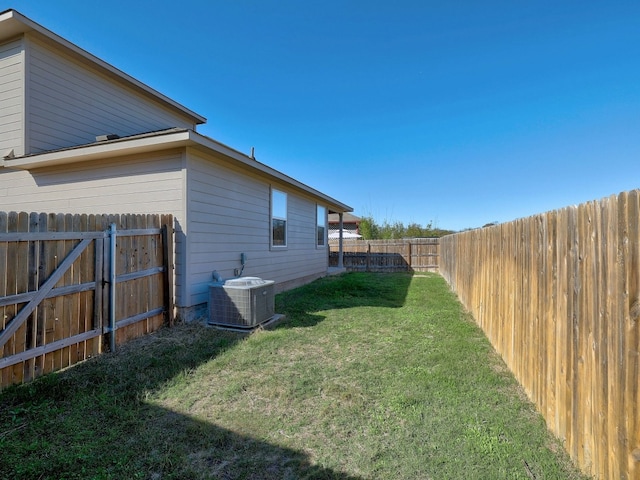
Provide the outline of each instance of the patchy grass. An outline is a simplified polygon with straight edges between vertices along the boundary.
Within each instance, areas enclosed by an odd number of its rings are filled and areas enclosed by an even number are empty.
[[[349,274],[321,280],[278,296],[276,310],[287,315],[287,321],[274,330],[241,335],[195,325],[181,325],[130,343],[114,354],[108,354],[27,385],[6,389],[0,396],[0,479],[287,479],[310,478],[363,479],[581,479],[497,355],[439,276]]]

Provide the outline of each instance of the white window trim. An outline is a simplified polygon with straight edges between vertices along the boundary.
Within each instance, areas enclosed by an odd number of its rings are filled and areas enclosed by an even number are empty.
[[[271,187],[270,194],[270,206],[269,229],[269,238],[270,248],[273,250],[282,250],[287,249],[288,245],[288,196],[287,192]],[[284,220],[285,224],[285,232],[284,245],[274,245],[273,226],[273,219],[278,220]],[[285,216],[283,217],[274,215],[274,203],[273,205],[274,192],[284,195],[285,205]]]
[[[328,244],[328,218],[327,213],[328,211],[326,206],[318,204],[316,204],[316,215],[315,236],[316,248],[323,249],[327,248]],[[322,208],[324,212],[323,224],[324,228],[324,233],[323,244],[318,244],[318,227],[321,226],[319,220],[318,216],[318,212],[319,208]]]

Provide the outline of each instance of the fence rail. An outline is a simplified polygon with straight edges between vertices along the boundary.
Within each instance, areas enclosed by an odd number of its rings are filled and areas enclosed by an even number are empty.
[[[349,271],[386,272],[419,272],[438,271],[439,247],[439,238],[417,238],[415,239],[378,240],[369,240],[351,239],[343,241],[343,266]],[[334,267],[338,266],[338,242],[334,240],[329,242],[330,249],[329,266]]]
[[[608,198],[492,227],[446,236],[441,239],[441,273],[482,328],[546,420],[548,427],[563,440],[570,455],[585,472],[603,479],[640,479],[640,192],[636,190]]]
[[[173,220],[170,215],[88,215],[0,212],[0,387],[30,380],[45,373],[60,369],[101,353],[109,342],[110,348],[172,322],[172,262]]]

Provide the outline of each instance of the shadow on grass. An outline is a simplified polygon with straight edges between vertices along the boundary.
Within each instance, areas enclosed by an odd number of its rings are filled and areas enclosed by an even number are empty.
[[[156,405],[152,402],[161,392],[179,388],[198,367],[226,352],[246,337],[242,334],[221,331],[196,325],[179,325],[130,342],[113,354],[106,354],[63,371],[45,376],[29,384],[5,389],[0,395],[0,479],[85,479],[138,478],[165,479],[234,478],[271,479],[294,478],[357,479],[351,476],[313,464],[306,453],[221,427]],[[349,273],[338,277],[326,278],[277,296],[277,311],[288,316],[280,327],[312,326],[323,320],[322,310],[368,306],[395,308],[403,307],[412,275],[397,275]]]
[[[287,320],[279,325],[278,328],[308,327],[316,325],[325,319],[324,315],[316,313],[328,310],[367,306],[376,307],[399,308],[404,305],[412,278],[410,274],[359,273],[353,272],[336,276],[323,278],[301,287],[276,295],[276,312],[286,315]]]
[[[0,479],[86,479],[137,478],[164,479],[243,479],[321,478],[353,479],[357,478],[313,464],[305,453],[242,434],[154,405],[150,400],[162,390],[176,388],[201,365],[225,352],[244,339],[243,335],[192,325],[179,325],[127,343],[118,352],[93,359],[62,372],[47,375],[29,384],[10,388],[0,393]]]

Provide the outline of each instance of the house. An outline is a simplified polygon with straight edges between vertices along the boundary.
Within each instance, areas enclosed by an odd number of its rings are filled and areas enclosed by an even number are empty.
[[[328,220],[329,238],[338,238],[342,230],[343,238],[361,238],[359,229],[359,225],[362,219],[350,213],[345,213],[341,215],[338,213],[330,213],[328,216]],[[340,223],[342,218],[342,229],[341,231]]]
[[[189,321],[205,312],[208,286],[214,270],[225,279],[240,274],[274,280],[278,292],[328,274],[327,215],[350,212],[352,208],[248,156],[197,132],[206,119],[13,10],[0,12],[0,210],[69,213],[171,213],[175,219],[175,300],[178,315]],[[241,258],[247,262],[241,270]]]

